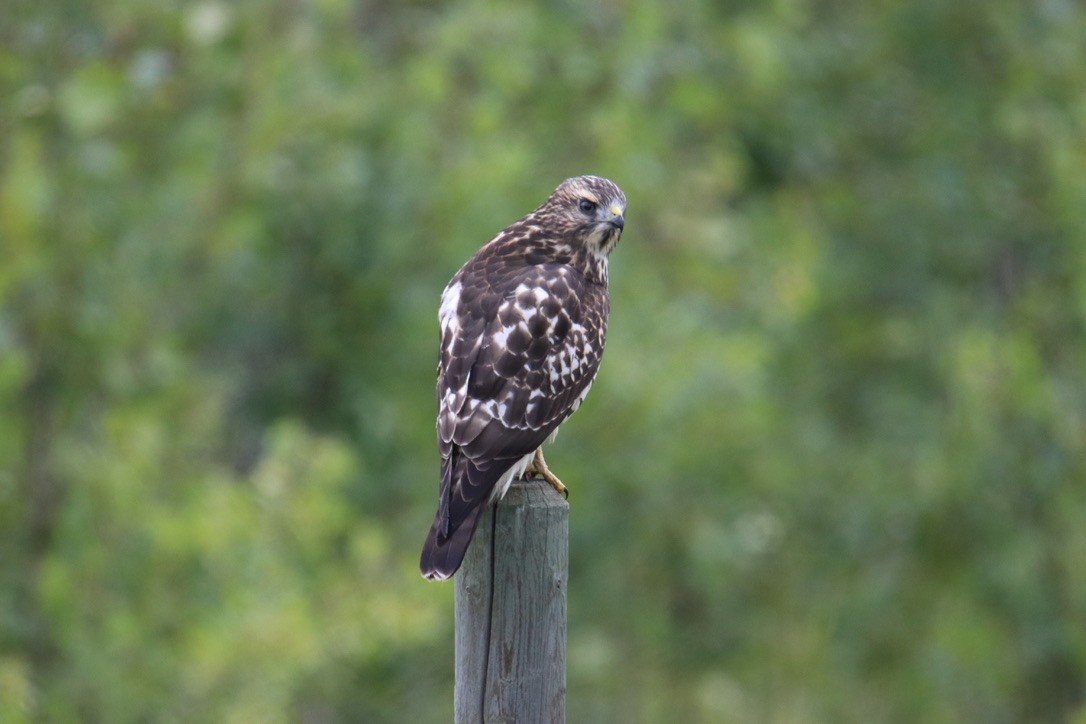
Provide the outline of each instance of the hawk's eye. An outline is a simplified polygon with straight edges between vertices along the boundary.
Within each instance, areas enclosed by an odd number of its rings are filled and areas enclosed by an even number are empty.
[[[589,215],[593,214],[597,208],[597,204],[594,202],[586,198],[582,198],[579,202],[579,208],[584,214]]]

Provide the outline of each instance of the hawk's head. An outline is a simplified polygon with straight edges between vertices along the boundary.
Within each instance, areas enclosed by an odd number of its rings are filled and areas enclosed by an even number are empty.
[[[607,256],[618,242],[623,228],[626,199],[621,189],[610,180],[595,176],[587,175],[564,180],[535,213],[546,228],[553,228],[564,243],[568,244],[576,250],[583,249],[593,256]]]

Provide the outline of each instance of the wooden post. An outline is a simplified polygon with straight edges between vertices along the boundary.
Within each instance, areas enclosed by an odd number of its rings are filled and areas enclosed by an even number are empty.
[[[520,724],[565,722],[566,590],[568,575],[568,503],[548,484],[539,479],[513,483],[503,500],[485,512],[455,582],[455,641],[456,647],[455,724],[489,724],[496,721]]]

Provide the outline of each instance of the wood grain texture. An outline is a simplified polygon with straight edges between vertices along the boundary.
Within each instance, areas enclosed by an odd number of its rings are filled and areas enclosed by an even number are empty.
[[[565,722],[566,590],[568,574],[568,503],[542,480],[513,483],[502,502],[487,510],[456,579],[456,656],[455,723],[505,722],[523,724]]]

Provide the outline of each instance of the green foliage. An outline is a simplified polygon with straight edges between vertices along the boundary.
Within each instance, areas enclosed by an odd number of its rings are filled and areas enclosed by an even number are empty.
[[[1086,174],[1086,11],[1071,1],[614,3],[362,2],[15,3],[0,26],[0,480],[0,721],[448,721],[452,704],[452,588],[422,583],[415,564],[437,491],[432,392],[437,298],[447,278],[485,238],[538,203],[565,176],[594,172],[617,180],[630,198],[627,233],[612,262],[613,319],[606,361],[590,400],[565,429],[549,459],[572,489],[568,718],[572,721],[1086,722]]]

